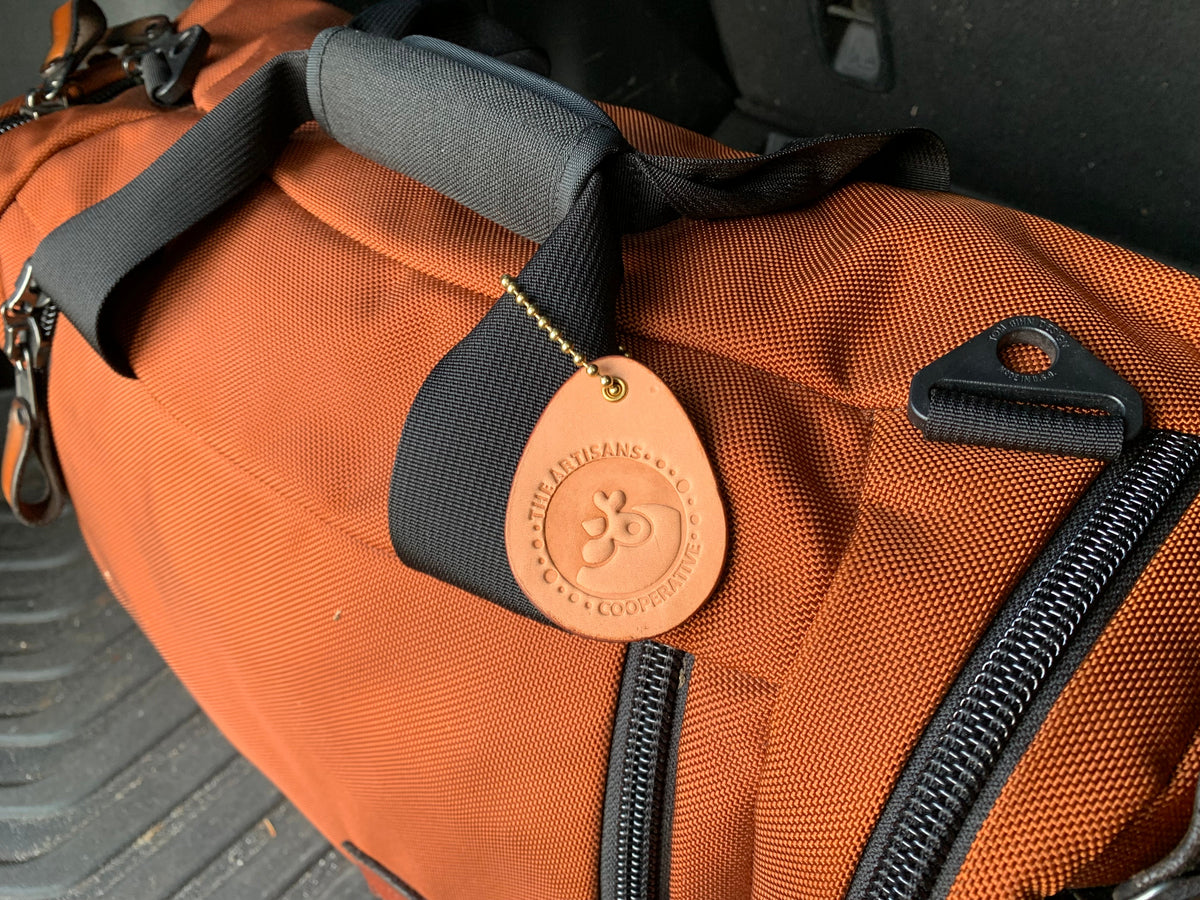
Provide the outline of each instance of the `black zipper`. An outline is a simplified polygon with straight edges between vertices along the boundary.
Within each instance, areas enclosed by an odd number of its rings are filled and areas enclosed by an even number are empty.
[[[981,806],[997,789],[988,783],[1004,757],[1007,766],[1025,745],[1013,736],[1021,728],[1023,742],[1030,729],[1021,727],[1033,707],[1047,709],[1069,672],[1062,658],[1081,659],[1083,654],[1071,641],[1082,629],[1096,635],[1103,624],[1090,621],[1089,613],[1115,609],[1168,531],[1194,496],[1200,439],[1173,432],[1155,431],[1102,475],[1006,605],[972,657],[934,724],[927,730],[882,815],[847,896],[856,900],[916,900],[941,895],[953,875],[946,863],[963,855],[964,824],[981,821]]]
[[[72,102],[71,106],[106,103],[130,88],[142,83],[141,78],[134,76],[127,76],[95,90]],[[35,121],[43,116],[52,114],[59,109],[55,109],[39,115],[22,110],[0,119],[0,135],[25,124]],[[71,108],[64,105],[61,109]]]
[[[23,112],[19,112],[0,119],[0,135],[28,122],[34,121],[37,118],[31,114]]]
[[[606,796],[601,851],[600,900],[651,900],[665,895],[665,884],[669,870],[670,823],[673,804],[675,756],[692,656],[655,642],[646,641],[629,645],[615,721]]]

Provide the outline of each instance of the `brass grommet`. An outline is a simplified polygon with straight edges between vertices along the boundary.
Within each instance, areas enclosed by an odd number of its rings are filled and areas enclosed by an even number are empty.
[[[602,392],[605,399],[611,402],[619,402],[627,395],[628,389],[624,380],[613,375],[609,384],[602,387]]]

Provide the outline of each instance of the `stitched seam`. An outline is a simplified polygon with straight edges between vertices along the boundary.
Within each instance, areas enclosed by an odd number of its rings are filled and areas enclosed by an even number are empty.
[[[320,121],[328,121],[323,90],[323,69],[325,57],[329,47],[347,29],[343,27],[331,34],[325,41],[320,54],[317,59],[317,65],[315,74],[317,87],[317,96],[320,112],[314,111],[314,117],[319,119],[319,126],[323,128]]]
[[[567,215],[578,198],[580,191],[575,191],[573,196],[565,196],[564,177],[570,165],[585,146],[586,139],[593,133],[600,130],[611,130],[608,126],[601,123],[591,123],[579,131],[573,144],[561,154],[552,186],[552,217],[549,221],[549,226],[552,230]],[[595,171],[595,167],[581,183],[581,190]]]
[[[283,500],[293,503],[330,529],[369,549],[383,554],[392,559],[397,559],[390,545],[385,547],[377,544],[333,521],[320,510],[314,507],[308,499],[294,494],[268,477],[268,473],[252,468],[227,450],[214,443],[199,430],[182,418],[163,401],[148,385],[144,379],[137,379],[136,383],[147,398],[151,400],[164,416],[178,428],[242,473]]]

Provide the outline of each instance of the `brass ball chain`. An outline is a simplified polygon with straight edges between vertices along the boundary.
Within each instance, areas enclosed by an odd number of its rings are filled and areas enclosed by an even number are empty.
[[[505,290],[535,323],[538,329],[546,333],[549,340],[579,368],[583,369],[589,376],[598,376],[604,398],[611,402],[619,402],[627,395],[628,387],[620,377],[600,373],[600,369],[575,348],[561,333],[518,286],[515,279],[506,274],[501,277],[500,281]],[[627,358],[631,358],[631,354],[622,346],[620,350]]]

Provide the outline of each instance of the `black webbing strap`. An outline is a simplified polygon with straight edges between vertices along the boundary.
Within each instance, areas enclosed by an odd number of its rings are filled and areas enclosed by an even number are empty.
[[[936,388],[930,391],[929,417],[924,432],[927,440],[988,446],[1044,453],[1110,460],[1120,456],[1124,448],[1125,423],[1121,418],[1100,412],[1092,413],[998,399],[958,390]]]
[[[306,82],[309,53],[294,50],[268,61],[126,187],[63,223],[40,243],[32,260],[39,284],[114,370],[132,376],[123,342],[111,325],[118,317],[111,301],[121,299],[115,289],[122,279],[156,252],[252,185],[276,160],[294,130],[313,118]],[[545,56],[511,31],[495,24],[481,24],[483,17],[450,0],[392,0],[370,7],[355,20],[361,28],[399,37],[415,25],[455,30],[484,52],[507,56],[517,62],[535,62]]]
[[[739,160],[682,160],[640,155],[607,131],[606,117],[582,97],[491,60],[478,61],[425,40],[409,45],[342,30],[315,43],[339,58],[291,53],[278,58],[237,89],[158,160],[122,190],[63,224],[40,244],[33,269],[43,288],[116,370],[130,372],[111,306],[122,277],[160,248],[250,185],[271,164],[292,129],[321,107],[335,137],[345,129],[355,150],[401,170],[512,227],[542,230],[539,249],[520,275],[520,284],[583,353],[592,358],[614,351],[613,302],[622,277],[620,234],[653,226],[679,215],[709,218],[763,214],[812,203],[840,183],[865,177],[911,188],[944,189],[949,182],[945,154],[937,138],[925,131],[833,138],[794,145],[770,156]],[[437,365],[413,401],[399,444],[388,504],[393,546],[407,564],[540,621],[508,568],[503,531],[507,495],[521,450],[550,397],[574,371],[568,358],[548,351],[544,340],[512,303],[497,303],[478,326]],[[439,140],[440,129],[463,134],[486,149],[478,168],[433,166],[426,142]],[[355,60],[362,66],[361,77],[379,78],[381,64],[402,67],[383,96],[356,91]],[[548,122],[542,144],[511,147],[528,136],[511,129],[511,122]],[[541,153],[561,161],[549,186],[527,176]],[[341,117],[330,114],[356,103],[366,104]],[[422,102],[410,104],[409,85]]]
[[[123,344],[108,326],[114,319],[110,301],[120,280],[160,249],[250,186],[277,158],[292,132],[311,117],[305,89],[306,52],[296,51],[275,57],[235,90],[126,187],[63,223],[37,245],[32,267],[42,291],[52,297],[71,322],[115,370],[132,375]]]
[[[575,371],[569,358],[552,350],[520,308],[502,296],[480,323],[439,362],[418,393],[404,423],[389,493],[389,523],[394,549],[405,563],[539,621],[546,621],[517,585],[508,563],[504,526],[509,490],[522,451],[540,415],[555,392]],[[622,277],[620,234],[611,217],[602,173],[595,174],[567,218],[537,250],[518,277],[523,289],[587,358],[601,357],[617,349],[612,306]]]

